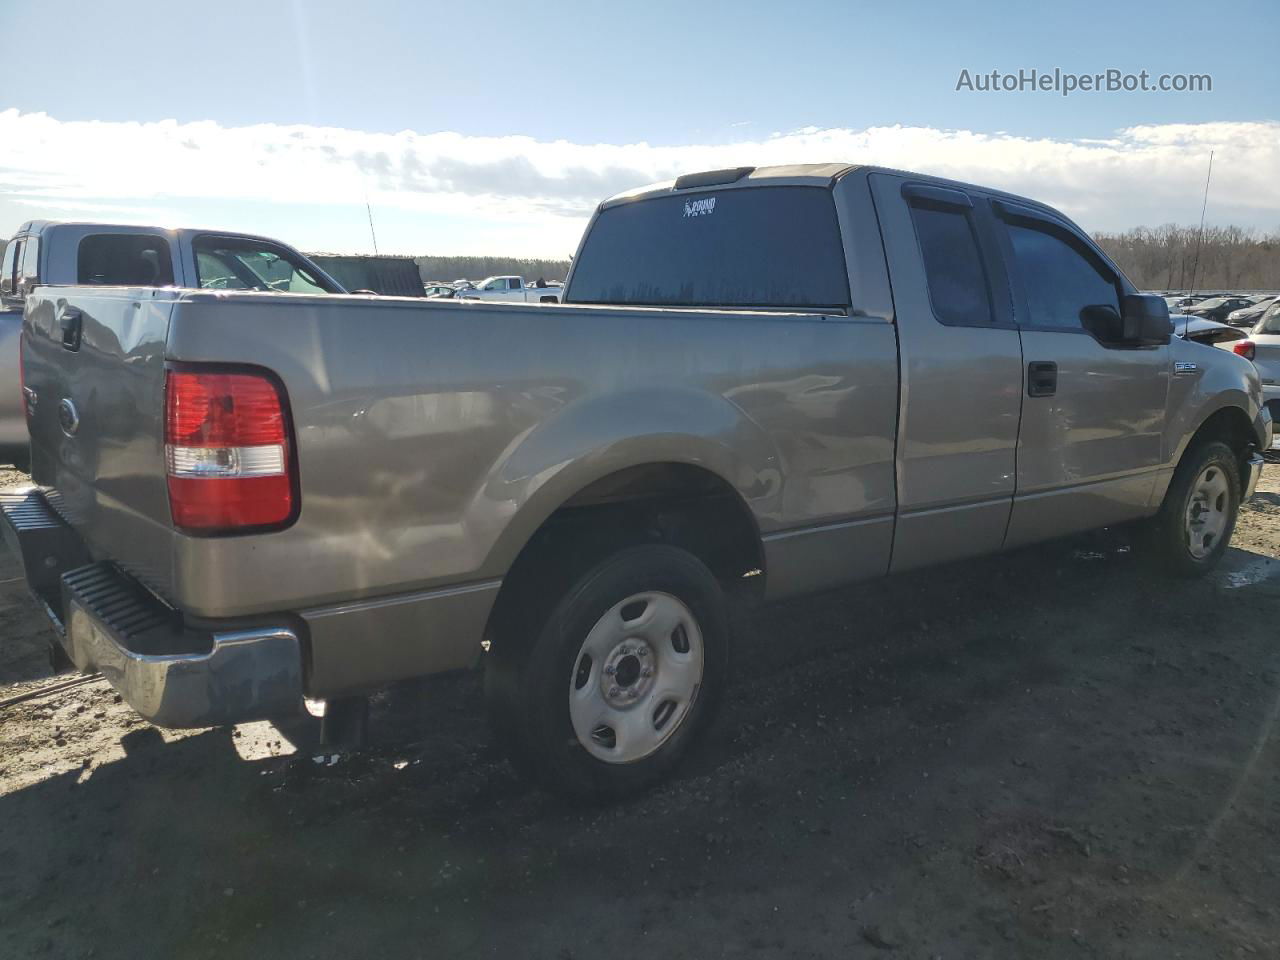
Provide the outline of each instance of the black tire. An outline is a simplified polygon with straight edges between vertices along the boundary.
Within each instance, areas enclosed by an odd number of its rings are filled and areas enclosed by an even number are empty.
[[[705,565],[690,553],[672,546],[652,544],[626,548],[597,563],[567,588],[540,622],[524,623],[525,636],[520,636],[521,613],[508,616],[486,660],[485,690],[491,728],[499,744],[519,770],[551,792],[578,801],[610,800],[637,793],[667,776],[713,719],[728,675],[728,628],[721,586]],[[626,762],[608,762],[593,755],[579,740],[570,719],[569,686],[579,668],[582,645],[589,632],[614,607],[640,592],[666,593],[678,599],[692,615],[702,639],[702,678],[690,703],[675,729],[648,755]],[[536,606],[525,606],[537,618]]]
[[[1199,577],[1214,569],[1221,560],[1229,544],[1237,518],[1242,492],[1238,457],[1231,447],[1221,441],[1207,441],[1190,448],[1184,454],[1176,469],[1160,511],[1148,525],[1147,548],[1152,559],[1165,573],[1186,578]],[[1226,528],[1213,538],[1209,549],[1193,552],[1187,519],[1197,481],[1209,471],[1220,470],[1226,481],[1223,505],[1226,515]]]

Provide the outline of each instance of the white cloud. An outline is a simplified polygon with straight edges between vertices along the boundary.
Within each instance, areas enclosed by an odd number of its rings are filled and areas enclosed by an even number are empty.
[[[588,144],[517,137],[475,137],[451,132],[386,134],[304,125],[222,126],[212,122],[67,122],[10,109],[0,114],[0,231],[12,231],[18,220],[40,215],[115,216],[209,224],[209,213],[236,220],[211,225],[279,233],[304,249],[365,250],[364,207],[366,194],[377,214],[383,251],[563,255],[571,250],[595,202],[617,191],[701,169],[752,164],[839,160],[874,163],[973,181],[1031,196],[1061,208],[1089,230],[1197,219],[1209,152],[1215,152],[1209,219],[1272,230],[1280,225],[1280,122],[1239,122],[1134,126],[1100,139],[1064,140],[903,126],[858,130],[813,128],[721,145]]]

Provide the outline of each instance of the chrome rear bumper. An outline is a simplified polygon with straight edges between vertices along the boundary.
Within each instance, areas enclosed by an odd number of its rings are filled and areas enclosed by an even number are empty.
[[[68,656],[81,671],[100,671],[133,709],[150,722],[166,727],[201,727],[266,718],[300,711],[303,695],[302,647],[297,631],[290,623],[245,625],[233,622],[193,625],[108,562],[91,563],[75,532],[58,517],[35,489],[0,497],[6,540],[22,560],[31,589],[41,601]]]

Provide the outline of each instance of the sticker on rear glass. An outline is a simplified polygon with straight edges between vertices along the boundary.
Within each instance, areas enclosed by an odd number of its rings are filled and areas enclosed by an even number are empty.
[[[688,218],[710,215],[714,212],[716,201],[716,197],[710,197],[696,200],[689,200],[684,203],[683,217]]]

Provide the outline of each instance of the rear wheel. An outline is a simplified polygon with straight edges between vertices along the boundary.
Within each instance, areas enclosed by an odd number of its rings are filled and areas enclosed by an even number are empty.
[[[1167,571],[1180,576],[1200,576],[1214,568],[1225,553],[1234,529],[1240,502],[1241,488],[1238,460],[1232,448],[1220,441],[1209,441],[1188,450],[1176,470],[1160,512],[1152,522],[1151,539],[1156,558]]]
[[[517,766],[550,790],[577,799],[606,799],[637,792],[668,774],[711,720],[726,675],[727,633],[722,592],[712,573],[691,553],[662,544],[627,548],[595,565],[566,591],[542,623],[525,625],[535,632],[523,638],[512,630],[520,617],[509,617],[505,636],[497,637],[486,668],[486,692],[494,731]]]

